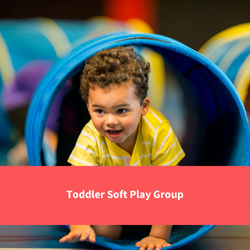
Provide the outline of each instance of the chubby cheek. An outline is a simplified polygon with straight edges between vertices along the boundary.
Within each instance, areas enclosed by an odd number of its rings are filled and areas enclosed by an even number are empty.
[[[129,134],[133,133],[136,129],[138,125],[139,121],[137,117],[133,117],[135,118],[125,120],[123,123],[123,128],[124,126],[125,132],[127,132]]]
[[[102,122],[100,120],[92,119],[93,124],[96,129],[99,133],[103,135],[103,129]]]

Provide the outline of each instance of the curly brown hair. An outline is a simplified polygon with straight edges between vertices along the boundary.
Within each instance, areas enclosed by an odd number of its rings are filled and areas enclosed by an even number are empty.
[[[150,64],[143,59],[140,55],[135,52],[133,48],[129,47],[124,47],[120,46],[115,48],[106,49],[98,52],[93,56],[86,61],[86,65],[82,72],[81,78],[80,93],[83,99],[87,104],[89,93],[89,88],[97,86],[103,89],[113,84],[119,84],[122,82],[126,82],[132,79],[135,87],[135,92],[136,96],[140,99],[140,103],[142,106],[143,101],[147,95],[148,87],[148,79],[150,71]]]

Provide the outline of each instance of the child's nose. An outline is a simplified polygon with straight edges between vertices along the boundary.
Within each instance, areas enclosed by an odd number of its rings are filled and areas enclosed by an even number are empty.
[[[118,123],[117,117],[114,115],[110,114],[109,116],[108,114],[105,123],[106,121],[106,125],[112,126],[113,125],[117,125]]]

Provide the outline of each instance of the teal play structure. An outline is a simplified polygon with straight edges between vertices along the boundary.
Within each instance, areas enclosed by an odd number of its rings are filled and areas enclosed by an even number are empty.
[[[247,97],[249,91],[250,79],[250,23],[244,23],[229,28],[219,33],[210,39],[201,47],[200,52],[216,64],[229,78],[235,86],[244,104]]]
[[[103,17],[97,17],[84,21],[54,20],[47,18],[19,19],[1,19],[0,24],[0,94],[3,86],[8,85],[15,75],[17,70],[28,62],[39,59],[56,59],[64,57],[74,47],[86,40],[101,34],[105,34],[109,32],[122,31],[132,29],[127,27],[124,23]],[[0,145],[5,144],[9,141],[12,127],[0,104]]]

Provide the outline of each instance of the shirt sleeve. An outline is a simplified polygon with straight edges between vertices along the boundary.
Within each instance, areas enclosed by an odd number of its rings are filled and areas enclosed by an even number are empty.
[[[100,157],[98,157],[99,153],[98,147],[97,143],[98,139],[94,133],[91,127],[88,123],[81,132],[81,133],[78,138],[75,146],[68,160],[69,163],[75,166],[97,166],[99,165]]]
[[[157,130],[156,131],[156,141],[153,147],[152,152],[152,165],[155,166],[176,166],[185,155],[185,154],[179,143],[179,142],[170,124],[166,128],[166,124],[161,124]]]

